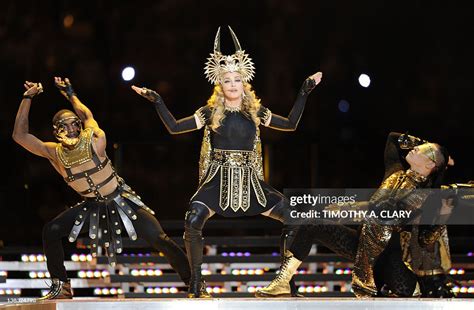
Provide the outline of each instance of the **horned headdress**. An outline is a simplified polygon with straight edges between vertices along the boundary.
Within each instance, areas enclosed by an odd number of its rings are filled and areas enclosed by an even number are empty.
[[[205,71],[206,77],[211,83],[215,85],[219,83],[222,75],[228,72],[239,72],[241,75],[244,82],[248,82],[251,81],[255,73],[254,64],[249,56],[241,47],[237,37],[229,25],[228,25],[235,47],[235,53],[231,55],[223,55],[220,50],[220,26],[218,29],[215,39],[213,52],[207,60],[205,67]]]

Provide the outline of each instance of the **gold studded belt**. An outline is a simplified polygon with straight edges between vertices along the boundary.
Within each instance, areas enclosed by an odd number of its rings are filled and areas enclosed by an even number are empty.
[[[237,167],[252,166],[255,159],[255,152],[251,151],[242,151],[214,149],[211,155],[211,161],[212,161],[222,166],[227,167]]]

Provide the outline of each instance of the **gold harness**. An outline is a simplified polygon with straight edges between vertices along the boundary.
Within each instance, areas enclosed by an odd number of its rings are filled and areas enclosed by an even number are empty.
[[[71,168],[72,166],[79,165],[91,160],[93,156],[91,146],[93,135],[93,130],[90,128],[86,128],[81,132],[80,137],[78,142],[73,149],[64,148],[63,145],[59,143],[56,147],[56,154],[62,165],[66,168]]]

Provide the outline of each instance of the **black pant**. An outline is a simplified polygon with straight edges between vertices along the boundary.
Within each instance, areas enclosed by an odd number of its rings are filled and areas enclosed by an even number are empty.
[[[138,236],[148,242],[152,248],[163,253],[172,267],[180,276],[183,281],[187,284],[190,277],[190,270],[187,258],[183,250],[173,241],[166,235],[157,219],[144,209],[136,208],[137,218],[133,223]],[[73,207],[63,212],[54,219],[45,225],[43,229],[43,245],[45,254],[47,258],[47,265],[51,278],[57,278],[63,281],[67,281],[67,275],[64,263],[64,252],[62,244],[62,238],[68,236],[74,223],[76,217],[80,209],[77,207]],[[89,221],[86,221],[80,232],[87,232],[89,229]]]

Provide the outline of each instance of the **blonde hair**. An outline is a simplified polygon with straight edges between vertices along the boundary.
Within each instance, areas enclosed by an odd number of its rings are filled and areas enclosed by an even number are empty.
[[[211,124],[210,126],[213,131],[216,131],[221,125],[226,116],[224,112],[225,112],[225,108],[224,101],[225,101],[224,94],[222,88],[219,84],[214,87],[213,93],[209,99],[208,98],[207,104],[211,109],[212,112],[211,117]],[[242,102],[242,111],[244,115],[245,115],[255,123],[257,128],[260,124],[260,119],[257,115],[261,105],[260,100],[255,94],[254,90],[252,88],[251,84],[244,82],[244,88]]]

